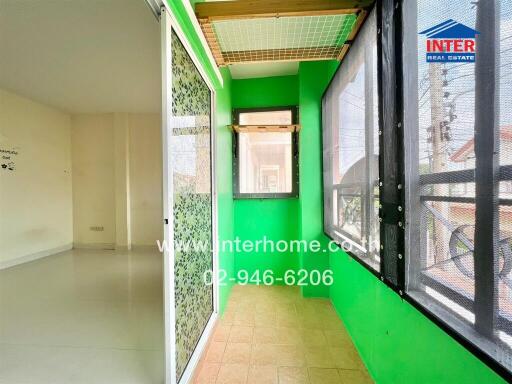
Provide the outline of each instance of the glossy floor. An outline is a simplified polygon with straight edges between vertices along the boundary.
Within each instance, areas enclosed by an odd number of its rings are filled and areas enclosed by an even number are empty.
[[[164,371],[163,338],[162,259],[159,253],[151,251],[138,251],[124,252],[89,250],[73,250],[0,271],[0,384],[7,384],[77,383],[140,384],[163,383]]]
[[[359,384],[373,383],[341,321],[328,300],[302,298],[298,289],[294,287],[235,286],[229,301],[227,310],[217,326],[211,339],[208,348],[196,370],[194,381],[197,384]]]

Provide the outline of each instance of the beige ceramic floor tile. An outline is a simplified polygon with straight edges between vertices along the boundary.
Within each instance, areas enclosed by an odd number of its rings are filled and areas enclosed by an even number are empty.
[[[250,363],[253,365],[273,365],[277,364],[278,360],[277,346],[270,344],[256,344],[252,346],[251,359]]]
[[[329,368],[310,368],[308,369],[310,384],[343,384],[337,370]]]
[[[304,352],[302,348],[303,347],[299,347],[291,345],[277,345],[277,361],[279,366],[301,367],[306,366],[306,360]]]
[[[309,384],[308,374],[307,369],[303,368],[295,367],[278,367],[278,380],[279,384]]]
[[[220,368],[216,383],[217,384],[246,384],[247,380],[249,366],[245,364],[222,364]]]
[[[276,344],[298,345],[302,344],[301,330],[297,328],[287,327],[280,327],[276,329],[277,336],[276,339]]]
[[[336,347],[353,346],[352,340],[351,340],[349,335],[348,334],[345,330],[339,329],[341,330],[324,330],[324,333],[327,340],[327,344],[332,347]]]
[[[194,380],[194,384],[215,384],[221,364],[219,363],[205,363],[200,364],[197,369],[198,372]]]
[[[222,362],[223,355],[226,347],[226,343],[224,342],[211,342],[209,345],[208,349],[205,356],[205,361],[211,363],[218,363]]]
[[[245,326],[233,325],[231,328],[229,336],[229,342],[232,343],[251,343],[253,338],[254,329],[253,327]]]
[[[365,368],[363,363],[355,348],[346,346],[348,347],[330,347],[329,350],[331,356],[337,368],[346,369],[354,369],[361,370]]]
[[[328,348],[324,347],[307,347],[305,350],[306,362],[308,367],[325,368],[337,368],[335,363]]]
[[[255,324],[255,316],[254,312],[250,312],[240,311],[240,309],[238,309],[234,316],[233,323],[233,325],[244,326],[248,326],[253,327]]]
[[[298,328],[300,327],[300,323],[299,319],[295,316],[291,315],[279,315],[278,313],[277,322],[277,326],[280,327],[291,327]]]
[[[226,342],[228,341],[231,328],[231,325],[226,325],[218,324],[214,332],[213,336],[212,341],[221,342]]]
[[[327,344],[327,340],[322,330],[309,329],[307,330],[303,330],[301,334],[301,339],[304,345],[307,346],[314,346],[312,347],[321,346],[326,346]]]
[[[277,367],[272,365],[256,366],[252,365],[249,369],[247,384],[277,384]]]
[[[228,342],[223,351],[218,341],[211,342],[217,344],[211,354],[217,358],[222,357],[217,383],[240,383],[259,384],[273,383],[286,384],[366,384],[372,382],[343,324],[336,314],[331,304],[326,300],[301,299],[299,290],[288,287],[262,287],[248,286],[235,288],[229,302],[236,300],[228,308],[232,311],[231,320],[221,321],[222,328],[217,327],[213,340],[224,340],[229,330]]]
[[[256,314],[261,313],[275,313],[277,308],[276,304],[270,301],[265,301],[258,303],[255,307],[255,312]]]
[[[276,328],[272,327],[255,327],[254,330],[254,337],[253,342],[256,344],[275,344],[277,339],[277,332]]]
[[[220,324],[225,325],[231,325],[234,323],[235,313],[234,311],[227,311],[221,316],[220,320]]]
[[[251,347],[252,347],[250,343],[227,343],[225,351],[222,360],[223,363],[236,364],[249,364],[251,356]]]
[[[339,369],[338,372],[342,380],[342,384],[372,384],[375,382],[371,378],[367,371],[355,370],[347,370]]]
[[[274,310],[273,312],[256,312],[254,316],[254,323],[256,327],[276,327],[277,325],[277,314]]]

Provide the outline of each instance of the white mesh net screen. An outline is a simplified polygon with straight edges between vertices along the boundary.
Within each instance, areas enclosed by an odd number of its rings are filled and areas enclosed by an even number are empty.
[[[212,23],[214,33],[225,61],[228,63],[250,61],[264,61],[287,60],[306,58],[336,58],[339,54],[356,21],[355,13],[337,15],[265,18],[216,21]]]

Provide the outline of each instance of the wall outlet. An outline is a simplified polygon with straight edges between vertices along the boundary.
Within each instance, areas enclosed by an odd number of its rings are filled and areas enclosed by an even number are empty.
[[[102,226],[91,226],[90,229],[92,231],[104,231],[104,227]]]

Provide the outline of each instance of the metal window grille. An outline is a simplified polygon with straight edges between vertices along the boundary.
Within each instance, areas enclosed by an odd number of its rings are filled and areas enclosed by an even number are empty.
[[[404,12],[404,56],[405,98],[405,143],[407,171],[407,256],[406,293],[493,361],[491,365],[505,373],[512,369],[512,253],[512,82],[512,2],[488,0],[473,3],[463,0],[422,1],[407,2]],[[426,63],[426,38],[419,33],[450,18],[476,31],[476,61],[469,63]]]

